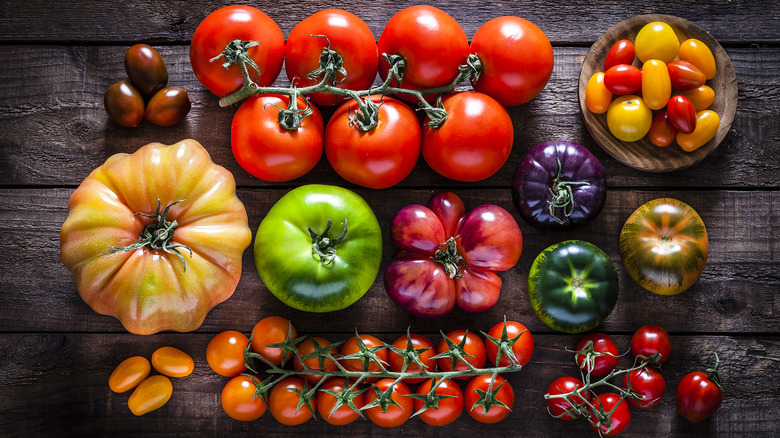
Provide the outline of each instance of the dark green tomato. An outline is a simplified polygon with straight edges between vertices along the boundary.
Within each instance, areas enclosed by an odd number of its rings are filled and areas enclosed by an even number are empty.
[[[322,185],[306,185],[292,190],[282,197],[270,210],[259,226],[254,243],[255,264],[262,280],[271,292],[284,303],[296,309],[311,312],[327,312],[342,309],[352,304],[364,295],[376,279],[382,256],[382,237],[379,224],[369,205],[357,194],[341,187]]]
[[[612,261],[601,249],[590,243],[578,240],[570,240],[555,244],[542,251],[535,259],[529,272],[528,293],[532,307],[539,318],[551,328],[568,333],[580,333],[597,327],[612,311],[617,301],[619,288],[617,271]]]

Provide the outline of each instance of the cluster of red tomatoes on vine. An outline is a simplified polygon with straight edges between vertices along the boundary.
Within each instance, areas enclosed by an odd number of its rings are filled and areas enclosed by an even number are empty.
[[[194,75],[212,92],[225,99],[243,88],[254,90],[237,111],[232,122],[231,143],[236,160],[248,173],[267,181],[288,181],[306,174],[320,161],[323,151],[334,170],[348,182],[375,189],[393,186],[410,174],[421,153],[432,169],[450,179],[473,182],[490,177],[506,162],[512,147],[514,130],[505,106],[519,105],[536,97],[550,79],[553,65],[553,49],[545,34],[534,23],[518,17],[501,17],[486,22],[469,41],[461,26],[446,12],[431,6],[419,5],[403,9],[390,19],[378,39],[358,16],[340,9],[322,10],[302,20],[285,40],[277,24],[268,15],[250,6],[229,6],[215,11],[203,20],[193,35],[190,56]],[[360,100],[375,107],[375,124],[367,131],[354,121],[364,113]],[[271,88],[284,64],[291,88]],[[466,78],[473,84],[474,92],[453,92],[459,78]],[[428,114],[422,124],[408,103],[420,103]],[[317,106],[337,106],[326,125]],[[291,130],[280,126],[280,118],[296,118]],[[430,124],[430,116],[447,113],[445,122]],[[377,74],[385,83],[374,87]],[[304,98],[296,92],[310,87]]]

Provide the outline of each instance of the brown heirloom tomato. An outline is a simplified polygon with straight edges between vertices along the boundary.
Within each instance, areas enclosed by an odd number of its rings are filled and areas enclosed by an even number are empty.
[[[652,292],[662,295],[673,295],[683,292],[695,283],[704,269],[708,253],[708,236],[703,221],[696,211],[684,202],[670,198],[660,198],[648,202],[637,209],[627,220],[620,234],[620,250],[623,263],[631,277],[642,287]]]
[[[124,127],[136,127],[143,120],[144,114],[144,103],[143,98],[139,92],[127,81],[119,81],[108,87],[104,95],[104,106],[108,116],[114,123]]]
[[[168,74],[167,69],[163,60],[159,53],[153,48],[145,44],[136,44],[128,49],[125,54],[124,63],[125,69],[129,79],[141,93],[147,96],[152,96],[158,91],[166,87],[168,80]]]

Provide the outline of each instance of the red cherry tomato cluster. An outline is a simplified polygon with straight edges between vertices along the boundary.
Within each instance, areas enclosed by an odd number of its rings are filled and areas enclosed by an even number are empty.
[[[356,335],[344,342],[333,343],[322,337],[299,336],[290,321],[273,315],[260,321],[253,327],[251,340],[237,331],[226,331],[215,336],[208,344],[206,354],[209,365],[218,374],[231,378],[222,391],[221,400],[225,413],[236,420],[251,421],[259,418],[268,410],[281,424],[292,425],[302,424],[317,414],[330,424],[346,425],[365,415],[378,426],[393,427],[403,424],[414,414],[428,425],[443,426],[457,419],[465,408],[475,420],[485,423],[495,423],[505,418],[512,411],[514,392],[509,382],[500,375],[492,376],[498,369],[516,371],[528,363],[533,353],[533,337],[522,324],[510,320],[497,324],[485,334],[485,339],[468,330],[456,330],[444,335],[437,345],[423,335],[409,333],[388,344],[371,335]],[[264,382],[250,373],[258,364],[272,366],[275,372]],[[282,368],[292,361],[294,370]],[[484,368],[488,361],[498,368]],[[443,378],[441,373],[457,373]],[[459,380],[469,380],[464,386]],[[440,373],[432,378],[429,373]]]
[[[194,371],[194,362],[191,356],[174,347],[166,346],[158,349],[152,354],[151,361],[142,356],[133,356],[123,361],[114,369],[109,378],[109,387],[113,392],[122,393],[135,388],[128,400],[128,407],[134,415],[140,416],[157,409],[166,404],[172,395],[173,387],[169,377],[179,378],[189,376]],[[153,367],[160,375],[149,376]]]
[[[121,80],[108,87],[104,95],[104,107],[110,119],[116,124],[126,127],[136,127],[145,119],[159,126],[171,126],[182,120],[191,109],[191,103],[187,93],[184,89],[177,87],[166,87],[168,80],[167,69],[161,56],[156,50],[145,44],[137,44],[127,50],[124,61],[126,72],[129,80]]]
[[[614,436],[624,431],[631,421],[631,412],[629,406],[645,409],[657,405],[665,392],[666,383],[658,367],[668,359],[671,349],[670,339],[667,332],[659,326],[643,326],[633,334],[631,342],[631,352],[634,362],[630,369],[616,369],[620,355],[614,341],[607,335],[599,333],[588,334],[580,340],[575,357],[575,361],[582,371],[582,379],[568,376],[559,377],[549,385],[546,397],[549,411],[552,416],[565,421],[583,418],[590,423],[591,428],[602,436]],[[605,385],[610,388],[608,392],[596,393],[593,389]],[[611,379],[620,381],[611,383]]]
[[[504,165],[512,148],[514,129],[505,107],[522,104],[537,96],[551,77],[554,56],[550,42],[537,25],[518,17],[501,17],[488,21],[477,31],[470,45],[462,27],[447,13],[433,6],[419,5],[400,10],[388,22],[377,41],[365,22],[348,11],[333,9],[321,10],[297,24],[285,42],[277,23],[254,7],[237,5],[215,10],[200,23],[193,36],[190,53],[193,71],[202,84],[222,98],[231,95],[244,86],[244,72],[239,64],[244,61],[250,78],[259,88],[272,85],[284,64],[288,79],[297,89],[326,82],[332,92],[311,91],[287,112],[289,98],[257,94],[241,105],[233,120],[231,142],[236,161],[253,176],[270,181],[288,181],[304,175],[315,166],[324,152],[333,169],[348,182],[378,190],[401,182],[413,169],[421,152],[431,168],[445,177],[461,181],[476,181],[490,177]],[[402,101],[420,102],[417,96],[402,90],[433,90],[424,98],[433,103],[439,95],[448,118],[441,124],[431,126],[428,118],[421,127],[414,111]],[[388,81],[398,99],[378,94],[360,104],[340,90],[367,91],[378,77],[384,82],[395,68],[390,60],[400,57],[405,61],[401,80]],[[469,64],[470,56],[477,56],[480,74],[471,78],[475,92],[453,93],[455,80],[462,77],[460,68]],[[340,105],[325,126],[315,105]],[[281,117],[303,118],[305,123],[285,125]],[[368,129],[356,120],[365,118],[372,122]]]
[[[612,134],[621,141],[632,142],[647,137],[652,144],[661,147],[669,146],[674,140],[685,151],[690,152],[700,147],[714,137],[719,125],[719,115],[707,108],[714,102],[714,91],[705,83],[716,75],[715,60],[709,48],[698,39],[687,39],[681,44],[673,29],[667,23],[653,22],[643,27],[636,36],[635,42],[626,39],[618,41],[609,50],[604,63],[604,72],[597,72],[590,79],[586,88],[586,105],[591,112],[598,114],[606,113],[608,126]],[[641,64],[641,69],[634,65],[637,59]]]

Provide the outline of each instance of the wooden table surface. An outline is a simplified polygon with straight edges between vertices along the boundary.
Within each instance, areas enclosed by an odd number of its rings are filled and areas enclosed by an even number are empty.
[[[588,240],[605,250],[617,265],[621,287],[618,305],[599,330],[613,335],[621,351],[627,351],[631,334],[644,323],[662,325],[672,336],[672,356],[663,369],[668,388],[658,408],[634,413],[626,436],[777,436],[780,428],[780,173],[780,2],[747,0],[657,0],[477,2],[450,0],[436,4],[457,19],[470,39],[481,24],[500,15],[517,15],[533,21],[546,33],[554,46],[555,66],[550,82],[538,97],[527,104],[509,109],[515,128],[515,143],[509,160],[494,177],[475,183],[458,183],[436,175],[421,158],[410,176],[394,188],[379,192],[346,184],[323,159],[310,174],[289,183],[268,183],[252,177],[238,166],[230,150],[230,121],[237,107],[220,108],[216,98],[195,79],[188,60],[189,42],[198,23],[223,2],[201,0],[126,2],[5,0],[0,11],[0,251],[0,436],[221,436],[246,435],[507,436],[595,436],[584,421],[562,423],[548,416],[543,398],[546,387],[558,375],[577,375],[570,352],[580,337],[553,332],[533,315],[526,295],[528,270],[537,253],[551,244],[571,238]],[[194,137],[206,147],[214,160],[234,173],[253,231],[276,200],[290,189],[310,182],[347,186],[366,198],[378,216],[386,244],[380,275],[365,297],[347,309],[330,314],[308,314],[287,308],[267,291],[254,268],[251,246],[244,254],[244,272],[233,297],[212,310],[199,330],[189,333],[166,332],[149,336],[129,335],[114,318],[96,314],[79,298],[74,281],[59,259],[59,230],[66,217],[68,197],[90,171],[116,152],[131,152],[150,142],[172,143]],[[215,334],[230,328],[248,333],[257,320],[274,314],[290,318],[301,333],[324,335],[333,340],[349,338],[356,329],[390,342],[409,328],[438,340],[438,332],[460,328],[486,330],[505,316],[528,325],[537,345],[532,361],[523,371],[508,376],[516,395],[514,413],[497,425],[482,425],[464,414],[448,428],[431,428],[415,418],[396,430],[381,428],[362,420],[341,428],[316,420],[297,427],[280,426],[269,414],[251,424],[233,421],[223,413],[218,397],[227,379],[212,373],[205,360],[205,346]],[[593,142],[584,126],[577,99],[577,81],[584,55],[600,34],[623,19],[652,12],[685,18],[706,29],[724,46],[736,70],[740,101],[731,131],[716,151],[694,167],[666,174],[643,173],[618,163]],[[485,202],[501,205],[515,216],[524,234],[524,252],[516,268],[504,273],[501,299],[493,309],[477,315],[457,312],[436,320],[413,319],[387,298],[380,278],[394,251],[386,231],[397,210],[410,203],[425,203],[433,193],[448,189],[462,196],[468,208]],[[518,161],[532,146],[547,140],[571,140],[585,145],[605,164],[610,189],[603,212],[585,228],[555,232],[538,230],[523,222],[512,205],[509,184]],[[689,291],[674,297],[656,296],[632,282],[619,260],[618,233],[631,212],[644,202],[662,196],[676,197],[692,205],[705,221],[710,237],[710,257],[702,277]],[[169,68],[169,85],[186,88],[194,106],[184,122],[166,129],[144,122],[137,129],[121,128],[107,120],[102,101],[105,88],[124,77],[123,56],[130,44],[148,42],[160,52]],[[174,345],[196,358],[194,374],[174,381],[174,395],[165,407],[139,418],[127,409],[128,394],[112,394],[106,382],[115,365],[131,355],[146,355],[163,345]],[[703,423],[691,424],[676,413],[674,394],[682,376],[711,364],[714,351],[720,355],[725,399],[718,413]],[[301,19],[325,7],[343,7],[364,19],[377,38],[390,17],[412,1],[321,4],[282,0],[253,2],[277,22],[286,36]]]

